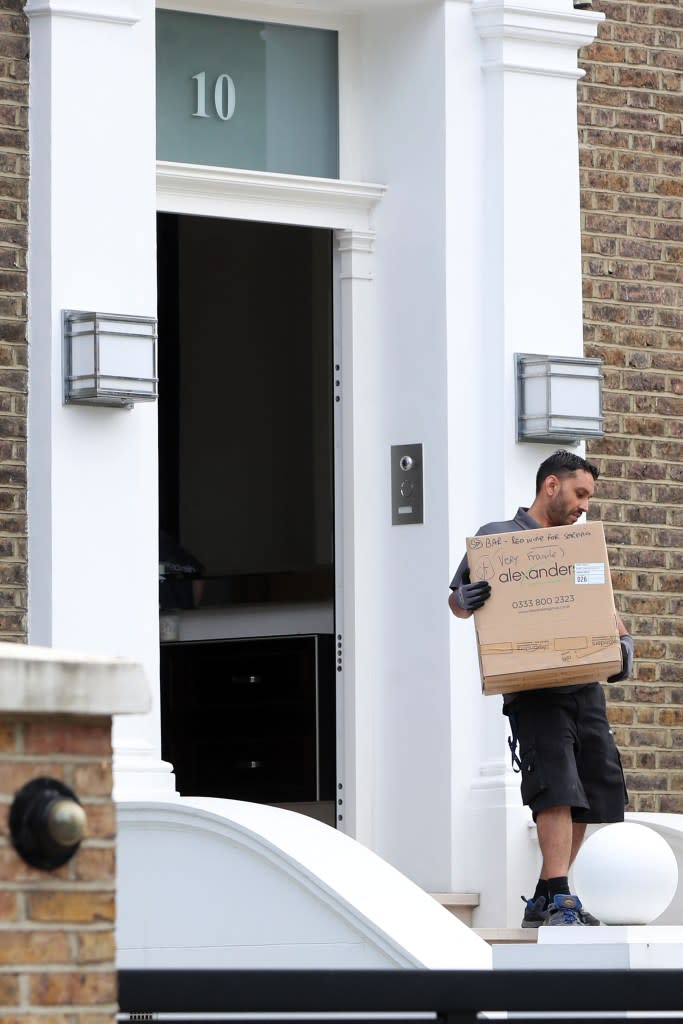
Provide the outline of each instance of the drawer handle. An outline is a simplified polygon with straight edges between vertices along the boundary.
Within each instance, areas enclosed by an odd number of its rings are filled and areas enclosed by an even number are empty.
[[[262,681],[262,676],[254,674],[250,674],[246,675],[233,675],[231,678],[232,683],[240,685],[247,685],[260,684]]]

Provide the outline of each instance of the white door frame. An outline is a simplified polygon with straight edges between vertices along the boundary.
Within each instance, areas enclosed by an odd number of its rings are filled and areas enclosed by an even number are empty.
[[[368,781],[372,778],[372,710],[374,702],[366,682],[360,688],[358,662],[362,655],[354,641],[355,595],[359,584],[354,544],[355,534],[354,482],[356,465],[362,443],[354,431],[354,354],[366,344],[372,320],[374,238],[373,211],[386,190],[383,185],[159,161],[157,165],[157,211],[177,214],[332,229],[337,241],[334,263],[334,376],[335,574],[335,631],[337,688],[337,827],[361,839],[369,835],[371,810]]]

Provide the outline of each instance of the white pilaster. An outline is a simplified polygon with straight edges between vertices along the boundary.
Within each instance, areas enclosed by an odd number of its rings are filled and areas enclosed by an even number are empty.
[[[377,446],[368,447],[367,439],[376,435],[377,391],[380,370],[373,318],[373,265],[374,231],[342,230],[336,232],[340,263],[339,309],[336,321],[340,332],[341,414],[343,563],[343,677],[345,830],[372,849],[375,841],[374,796],[376,789],[375,764],[375,730],[377,670],[376,577],[374,519],[366,514],[362,495],[371,493],[377,484]]]
[[[116,722],[114,736],[117,786],[127,777],[126,793],[139,797],[174,794],[170,766],[160,762],[158,659],[158,565],[156,409],[152,404],[128,410],[62,406],[61,312],[64,308],[156,316],[154,0],[30,0],[27,6],[31,36],[31,110],[30,363],[29,443],[30,633],[31,643],[128,657],[143,664],[153,692],[153,711]]]
[[[579,355],[583,352],[576,82],[581,75],[577,65],[577,50],[594,39],[602,14],[574,9],[572,0],[476,0],[452,5],[451,28],[467,32],[465,11],[476,36],[468,53],[479,52],[478,68],[470,76],[473,109],[470,139],[481,148],[481,173],[472,185],[480,222],[464,221],[474,240],[472,263],[462,270],[475,298],[462,294],[470,330],[468,355],[449,331],[449,358],[474,385],[470,394],[452,368],[451,500],[457,502],[456,485],[468,468],[481,482],[468,507],[480,509],[478,522],[468,522],[459,539],[485,521],[512,517],[518,506],[532,503],[536,467],[553,450],[544,445],[518,445],[515,438],[514,353],[523,352]],[[522,908],[519,896],[536,881],[537,853],[520,800],[518,779],[511,771],[500,699],[480,698],[478,711],[472,702],[473,720],[479,719],[477,766],[471,789],[472,877],[478,873],[482,902],[475,921],[479,925],[518,925]],[[472,637],[462,638],[463,624],[457,624],[456,665],[476,674]],[[451,252],[462,254],[462,241],[453,230]],[[462,71],[450,70],[452,80],[466,79],[467,60]],[[472,452],[463,458],[458,446],[466,437]],[[455,194],[448,201],[458,206]]]
[[[536,0],[517,4],[508,0],[473,0],[472,15],[481,39],[481,62],[484,73],[484,106],[483,175],[485,186],[483,263],[486,268],[484,338],[490,365],[495,366],[491,392],[498,397],[499,426],[505,452],[503,477],[508,504],[518,504],[517,495],[530,499],[528,471],[549,449],[515,445],[513,357],[517,351],[578,355],[583,352],[581,284],[579,180],[576,83],[583,73],[577,67],[577,50],[591,42],[604,15],[575,9],[571,0]]]

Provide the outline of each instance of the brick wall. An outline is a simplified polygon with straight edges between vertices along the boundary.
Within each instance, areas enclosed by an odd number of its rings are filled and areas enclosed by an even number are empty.
[[[633,681],[609,689],[610,714],[625,765],[633,810],[683,811],[683,367],[683,74],[683,5],[680,0],[594,0],[592,8],[607,15],[596,42],[580,54],[587,74],[579,85],[579,130],[581,165],[584,280],[585,353],[605,360],[606,437],[588,444],[588,456],[600,466],[599,496],[592,515],[605,521],[618,605],[636,640],[636,669]]]
[[[84,718],[47,715],[26,717],[0,714],[0,933],[0,1018],[4,1024],[27,1024],[38,1020],[43,1024],[113,1024],[116,1014],[116,988],[114,930],[115,817],[112,799],[111,718]],[[25,782],[43,774],[66,782],[80,798],[87,815],[87,834],[75,856],[64,866],[50,873],[32,869],[16,854],[8,838],[7,812],[15,793]]]
[[[26,456],[27,322],[26,275],[28,184],[28,25],[23,12],[23,0],[0,0],[0,639],[26,640]]]

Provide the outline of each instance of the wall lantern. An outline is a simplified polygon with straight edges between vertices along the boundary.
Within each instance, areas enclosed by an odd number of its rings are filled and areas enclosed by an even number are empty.
[[[63,315],[64,373],[64,402],[129,408],[137,401],[155,401],[158,394],[157,359],[157,320],[153,318],[66,310]]]
[[[593,358],[515,354],[517,389],[517,441],[576,445],[586,438],[604,436],[602,409],[602,360]]]

